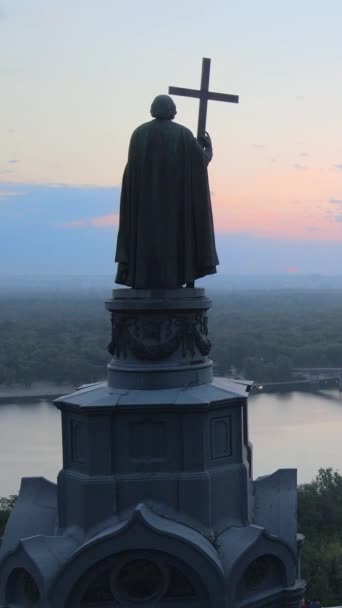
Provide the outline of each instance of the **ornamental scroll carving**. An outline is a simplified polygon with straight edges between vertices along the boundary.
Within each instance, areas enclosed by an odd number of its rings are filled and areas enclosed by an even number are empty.
[[[126,358],[130,352],[138,359],[153,361],[168,358],[179,349],[182,357],[189,355],[194,356],[198,351],[202,356],[206,356],[210,353],[211,344],[208,338],[208,325],[206,312],[182,314],[164,315],[160,318],[144,315],[136,317],[114,312],[112,316],[112,340],[108,346],[108,350],[112,356]]]

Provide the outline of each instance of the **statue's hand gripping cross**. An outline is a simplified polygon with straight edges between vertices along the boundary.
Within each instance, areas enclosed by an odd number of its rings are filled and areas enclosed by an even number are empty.
[[[211,59],[209,58],[203,58],[202,65],[201,86],[200,90],[177,87],[169,86],[169,94],[177,95],[196,98],[200,99],[199,107],[199,111],[197,135],[197,139],[199,139],[205,134],[206,128],[207,105],[209,100],[213,100],[232,103],[239,103],[239,97],[235,95],[211,92],[209,90],[210,67]]]

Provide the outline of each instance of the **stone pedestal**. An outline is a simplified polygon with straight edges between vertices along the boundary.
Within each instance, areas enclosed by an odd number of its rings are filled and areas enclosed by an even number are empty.
[[[208,327],[207,312],[211,305],[211,301],[205,295],[204,289],[190,288],[159,291],[153,290],[114,289],[112,300],[106,302],[106,308],[111,311],[112,325],[112,339],[108,350],[114,356],[108,367],[108,383],[110,388],[153,389],[159,389],[210,383],[212,379],[212,362],[207,358],[211,347],[208,337]]]
[[[43,479],[24,479],[19,497],[8,524],[0,552],[0,605],[57,608],[140,606],[254,608],[258,607],[281,608],[298,606],[305,586],[297,578],[298,562],[296,528],[296,471],[285,469],[253,482],[251,448],[248,438],[247,399],[250,383],[213,377],[206,317],[210,302],[202,289],[182,289],[163,292],[119,289],[105,305],[112,315],[112,337],[109,348],[113,358],[108,367],[108,383],[89,385],[55,401],[62,414],[63,444],[63,466],[56,486]]]

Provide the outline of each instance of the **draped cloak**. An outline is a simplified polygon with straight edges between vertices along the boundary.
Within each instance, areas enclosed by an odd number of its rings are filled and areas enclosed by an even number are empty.
[[[218,262],[216,250],[205,153],[189,129],[172,121],[157,118],[136,128],[131,138],[127,163],[123,177],[120,206],[120,219],[115,260],[118,264],[116,283],[138,288],[176,288],[206,275],[215,273]]]

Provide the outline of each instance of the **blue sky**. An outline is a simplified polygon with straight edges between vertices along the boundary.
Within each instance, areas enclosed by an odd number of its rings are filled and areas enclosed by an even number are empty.
[[[74,186],[0,183],[0,234],[1,244],[0,275],[37,275],[92,274],[109,275],[114,273],[114,255],[120,191],[118,187],[80,187]],[[217,231],[217,245],[221,263],[220,274],[285,274],[296,270],[305,273],[317,272],[323,274],[329,269],[329,274],[341,274],[342,243],[308,240],[304,248],[301,239],[278,239],[263,237],[248,232],[228,233]]]
[[[94,220],[96,212],[100,218],[107,217],[115,219],[114,209],[118,210],[119,200],[119,188],[109,188],[22,184],[10,184],[2,183],[0,187],[0,224],[1,246],[0,275],[21,274],[76,274],[109,273],[113,271],[115,227],[98,228]]]
[[[342,5],[341,0],[238,0],[176,0],[165,5],[156,0],[57,0],[0,0],[0,273],[43,272],[81,272],[85,261],[90,271],[98,273],[100,268],[112,269],[118,194],[131,131],[149,118],[149,108],[154,95],[167,91],[168,85],[199,87],[201,57],[212,57],[211,89],[240,95],[239,106],[211,102],[207,126],[213,140],[214,157],[209,170],[214,217],[223,272],[285,272],[296,267],[299,272],[338,273],[342,235],[342,136],[341,132],[342,81],[340,77]],[[195,130],[197,121],[197,101],[177,98],[177,120]]]

